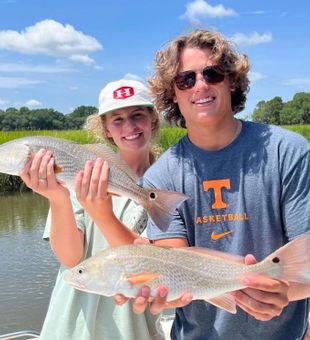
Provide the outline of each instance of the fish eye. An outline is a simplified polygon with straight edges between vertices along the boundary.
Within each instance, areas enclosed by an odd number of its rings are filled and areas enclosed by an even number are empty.
[[[83,272],[82,268],[81,270],[80,268],[78,271],[79,274],[82,274]]]
[[[151,199],[156,199],[156,193],[155,192],[151,192],[149,196]]]
[[[279,263],[280,261],[280,259],[278,257],[274,257],[272,260],[273,263]]]

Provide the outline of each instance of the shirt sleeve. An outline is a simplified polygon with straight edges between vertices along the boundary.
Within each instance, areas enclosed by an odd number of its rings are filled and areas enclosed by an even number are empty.
[[[147,224],[147,237],[151,240],[155,240],[171,238],[187,238],[187,232],[184,220],[181,215],[179,210],[177,208],[173,213],[172,219],[168,227],[167,231],[164,232],[159,229],[149,217]],[[143,178],[143,186],[146,187],[156,188],[164,190],[173,190],[173,186],[167,182],[167,178],[172,179],[174,177],[167,173],[167,169],[162,169],[155,166],[158,161],[148,170]],[[164,176],[160,174],[166,174]]]
[[[310,151],[308,151],[301,159],[290,167],[283,179],[283,183],[281,199],[282,211],[282,216],[287,235],[290,240],[304,233],[310,233]]]

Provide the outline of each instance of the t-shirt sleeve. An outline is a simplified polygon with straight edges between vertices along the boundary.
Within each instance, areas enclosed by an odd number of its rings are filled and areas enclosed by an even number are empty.
[[[75,218],[78,229],[85,233],[85,225],[84,210],[76,198],[75,192],[71,191],[70,192],[70,198]],[[43,239],[45,240],[49,240],[51,228],[51,210],[49,209],[48,213],[45,227],[43,235]]]
[[[129,228],[140,235],[142,234],[146,227],[148,217],[146,212],[142,206],[133,201],[130,201],[130,205],[129,209],[126,209],[124,213],[122,218],[122,222]]]
[[[305,155],[289,168],[283,179],[282,196],[281,194],[282,206],[282,216],[287,235],[289,239],[293,239],[301,234],[310,233],[310,150]]]
[[[154,223],[150,218],[148,218],[147,225],[147,236],[150,240],[154,240],[172,238],[187,238],[187,233],[184,221],[178,209],[173,212],[173,216],[171,221],[166,232],[161,231]],[[164,190],[174,190],[172,184],[166,179],[175,178],[169,172],[167,168],[163,168],[159,165],[163,162],[157,161],[146,173],[143,178],[143,186],[145,187],[156,188]]]

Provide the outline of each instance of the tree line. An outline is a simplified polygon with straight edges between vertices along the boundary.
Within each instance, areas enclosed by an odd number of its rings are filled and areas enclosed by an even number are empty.
[[[260,101],[256,106],[252,115],[252,120],[258,122],[277,125],[299,125],[310,124],[310,93],[303,92],[299,92],[294,95],[293,99],[287,102],[283,102],[281,97],[277,96],[272,99],[268,101]]]
[[[4,131],[19,130],[73,130],[81,129],[85,123],[86,117],[97,112],[97,108],[93,106],[79,106],[72,112],[66,115],[51,108],[47,109],[44,108],[31,110],[25,106],[18,109],[12,107],[5,110],[0,110],[0,130]],[[279,125],[296,125],[310,124],[310,93],[300,92],[294,95],[293,99],[287,102],[283,102],[282,98],[277,96],[268,101],[260,101],[256,106],[251,117],[252,121],[263,123]]]
[[[72,112],[66,115],[51,108],[47,109],[44,108],[31,110],[25,106],[18,109],[12,107],[5,110],[0,110],[0,130],[4,131],[19,130],[56,130],[81,129],[85,122],[86,117],[99,111],[95,106],[79,106]]]

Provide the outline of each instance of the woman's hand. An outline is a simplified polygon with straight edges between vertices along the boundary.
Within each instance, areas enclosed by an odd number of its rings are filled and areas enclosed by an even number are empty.
[[[146,286],[141,287],[137,296],[134,300],[133,305],[133,311],[137,314],[143,313],[147,308],[150,304],[150,312],[155,315],[160,314],[164,309],[171,308],[176,308],[185,306],[192,301],[192,294],[188,292],[184,293],[180,298],[167,302],[168,289],[165,285],[160,285],[157,289],[156,295],[154,298],[150,298],[150,287]],[[118,294],[114,298],[115,303],[118,305],[122,305],[130,299],[122,295]],[[139,237],[134,242],[134,244],[146,244],[151,242],[147,238]],[[149,303],[150,299],[152,301]]]
[[[157,289],[156,296],[151,298],[150,295],[150,288],[147,286],[143,286],[139,291],[138,295],[134,300],[132,310],[133,308],[134,313],[139,314],[143,313],[149,307],[152,314],[156,315],[161,313],[164,309],[173,308],[183,307],[189,304],[192,300],[192,294],[188,292],[184,293],[180,298],[167,302],[168,289],[165,285],[160,285]],[[121,305],[125,303],[130,299],[124,296],[119,294],[114,297],[115,304]]]
[[[87,161],[85,165],[84,170],[79,172],[75,180],[75,187],[77,199],[83,207],[94,220],[100,219],[101,221],[104,219],[108,221],[108,219],[114,216],[111,195],[107,192],[109,176],[109,168],[108,163],[99,158],[94,163],[91,161]]]
[[[41,149],[26,165],[20,174],[21,179],[25,182],[25,184],[35,192],[45,197],[51,201],[60,199],[60,196],[64,196],[69,197],[69,193],[68,189],[58,182],[55,176],[54,169],[54,159],[51,151],[43,149]]]
[[[261,275],[249,275],[241,278],[241,283],[248,287],[232,293],[239,307],[258,320],[263,321],[268,321],[275,317],[280,315],[289,302],[288,294],[289,288],[289,283],[284,281],[277,280]],[[256,259],[251,255],[247,255],[245,258],[245,264],[250,265],[256,263]]]

